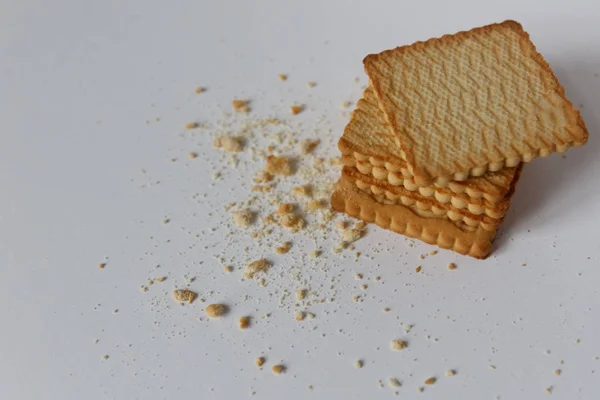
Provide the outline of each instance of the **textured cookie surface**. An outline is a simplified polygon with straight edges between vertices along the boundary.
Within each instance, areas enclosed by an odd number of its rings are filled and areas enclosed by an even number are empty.
[[[492,203],[503,201],[517,172],[517,168],[504,168],[497,172],[489,172],[480,177],[471,177],[464,181],[457,181],[441,180],[433,185],[420,186],[416,184],[399,147],[396,143],[396,139],[382,111],[372,88],[368,86],[353,112],[352,117],[339,141],[338,146],[343,155],[343,160],[346,165],[357,167],[362,173],[372,175],[377,179],[386,181],[395,186],[403,186],[410,191],[416,191],[425,196],[439,196],[446,197],[451,196],[479,198],[483,198]]]
[[[462,229],[450,220],[439,218],[430,218],[419,215],[404,205],[386,205],[378,203],[369,196],[361,192],[349,182],[341,179],[338,183],[331,199],[332,206],[335,211],[342,212],[366,222],[376,223],[380,227],[448,249],[477,258],[485,258],[489,255],[496,230],[489,231],[482,228],[473,229],[468,227]]]
[[[514,21],[499,23],[370,55],[365,58],[364,65],[380,105],[397,139],[409,168],[417,183],[424,184],[439,178],[465,180],[469,175],[480,176],[488,170],[495,171],[557,151],[561,152],[586,142],[588,134],[580,114],[566,97],[564,91],[547,63],[536,50],[527,33]]]
[[[342,178],[352,183],[360,189],[364,191],[369,192],[386,200],[386,203],[392,203],[408,205],[416,204],[420,209],[444,210],[449,213],[462,216],[490,224],[498,225],[502,223],[504,216],[510,205],[510,201],[513,194],[518,177],[515,178],[514,184],[504,200],[496,205],[491,205],[484,200],[479,200],[476,202],[466,202],[460,199],[452,198],[448,201],[439,201],[435,198],[423,196],[415,192],[411,192],[401,187],[393,186],[367,175],[362,174],[355,168],[344,166],[342,172]]]

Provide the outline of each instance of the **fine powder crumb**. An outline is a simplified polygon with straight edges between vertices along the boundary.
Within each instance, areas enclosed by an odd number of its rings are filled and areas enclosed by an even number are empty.
[[[249,105],[249,101],[247,100],[234,99],[232,102],[232,107],[234,111],[248,113],[250,110]]]
[[[232,214],[235,225],[240,228],[246,228],[253,224],[255,217],[255,213],[249,210],[240,210],[236,211],[233,211]]]
[[[402,340],[393,340],[391,343],[391,348],[394,350],[401,350],[407,348],[408,346],[407,342]]]
[[[434,377],[429,377],[431,378],[428,378],[423,382],[427,385],[431,385],[433,384],[438,380]]]
[[[199,123],[195,122],[190,122],[185,125],[185,129],[192,130],[192,129],[196,129],[200,126]]]
[[[227,310],[227,306],[226,306],[222,304],[210,304],[210,305],[206,307],[205,311],[206,315],[210,318],[214,318],[219,317],[225,314]]]
[[[401,384],[398,379],[394,378],[389,378],[388,383],[389,386],[392,387],[400,387],[401,385]]]
[[[450,369],[446,371],[445,375],[449,377],[453,376],[457,373],[456,372],[455,370]]]
[[[279,157],[271,155],[266,158],[265,171],[270,174],[274,175],[289,176],[293,174],[292,166],[290,160],[286,157]]]
[[[262,367],[263,364],[264,366],[265,361],[266,361],[264,357],[258,357],[255,362],[258,367]]]
[[[274,365],[272,368],[272,372],[276,375],[277,375],[281,374],[285,372],[286,368],[284,365],[281,365],[277,364],[279,365]]]
[[[247,329],[250,325],[250,317],[247,316],[243,316],[239,318],[239,320],[238,324],[240,329]]]
[[[253,262],[246,266],[245,272],[245,276],[248,280],[253,278],[255,274],[262,272],[266,272],[271,266],[271,264],[268,260],[264,259],[260,259]]]
[[[304,106],[302,105],[294,105],[290,107],[290,108],[292,115],[296,115],[300,113],[304,110]]]
[[[358,369],[362,368],[364,364],[362,360],[357,360],[354,365]]]
[[[242,138],[234,136],[228,135],[224,135],[215,138],[213,142],[213,147],[229,152],[239,152],[243,151],[244,147],[244,142]]]
[[[448,269],[451,270],[456,270],[457,268],[456,264],[452,263],[451,262],[448,266]]]
[[[175,300],[179,302],[186,302],[190,304],[198,297],[197,293],[187,289],[176,289],[172,293]]]

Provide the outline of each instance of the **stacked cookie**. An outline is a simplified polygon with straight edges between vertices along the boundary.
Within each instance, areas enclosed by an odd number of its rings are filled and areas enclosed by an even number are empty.
[[[507,21],[382,52],[365,58],[365,70],[370,79],[370,86],[365,90],[339,143],[344,165],[342,176],[332,197],[332,205],[335,210],[441,247],[484,259],[490,252],[493,239],[506,214],[524,163],[586,142],[588,133],[579,113],[568,99],[550,68],[518,23]]]

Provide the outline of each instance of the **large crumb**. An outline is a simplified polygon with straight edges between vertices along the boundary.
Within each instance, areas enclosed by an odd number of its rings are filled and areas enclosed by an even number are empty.
[[[248,280],[253,278],[255,274],[262,272],[266,272],[271,266],[271,264],[268,260],[264,259],[260,259],[253,262],[247,265],[245,271],[245,276]]]
[[[186,302],[191,304],[197,297],[197,293],[187,289],[177,289],[173,291],[173,296],[176,301],[181,302]]]
[[[287,157],[279,157],[271,155],[266,158],[265,171],[270,174],[274,175],[291,176],[294,172],[292,165],[290,161]]]
[[[210,318],[215,318],[224,315],[227,311],[227,306],[226,306],[222,304],[210,304],[210,305],[206,307],[205,311],[206,315]]]
[[[248,113],[250,110],[249,105],[249,101],[247,100],[234,99],[232,102],[232,107],[234,111]]]
[[[243,151],[244,147],[244,142],[242,138],[228,135],[223,135],[225,136],[220,136],[214,139],[213,144],[214,147],[229,152],[239,152]]]
[[[285,372],[286,368],[284,365],[274,365],[272,368],[272,372],[277,375],[281,374]]]
[[[342,232],[342,240],[346,243],[352,243],[356,241],[361,238],[362,234],[362,231],[357,229],[347,229]]]
[[[400,340],[393,340],[391,343],[391,348],[394,350],[400,350],[404,349],[409,346],[408,345],[406,341]]]
[[[255,213],[249,210],[241,210],[237,211],[233,211],[232,214],[235,225],[240,228],[246,228],[253,224],[255,217]]]

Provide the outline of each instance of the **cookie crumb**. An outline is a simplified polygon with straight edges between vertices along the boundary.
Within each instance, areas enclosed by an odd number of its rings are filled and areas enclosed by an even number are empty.
[[[314,250],[310,252],[309,255],[310,258],[316,258],[320,256],[321,252],[322,251],[316,250]]]
[[[281,374],[285,372],[286,368],[284,365],[274,365],[272,368],[272,372],[276,375],[277,375]]]
[[[223,315],[227,312],[227,306],[226,306],[222,304],[210,304],[210,305],[206,307],[205,311],[206,315],[210,318],[214,318],[219,317]]]
[[[356,273],[354,276],[354,279],[357,280],[361,280],[363,277],[364,276],[360,273]]]
[[[307,205],[307,207],[306,207],[309,212],[313,212],[319,209],[325,208],[326,204],[327,203],[323,200],[311,200]]]
[[[311,185],[304,185],[293,188],[292,192],[295,196],[302,197],[312,197],[313,191],[313,189]]]
[[[285,74],[278,74],[278,77],[280,81],[286,81],[288,78],[289,77]]]
[[[198,157],[198,154],[194,152],[189,152],[187,155],[188,158],[190,159],[194,159]]]
[[[246,316],[243,316],[239,318],[239,328],[242,329],[247,329],[250,325],[250,317]]]
[[[106,354],[102,356],[103,361],[104,360],[108,360],[110,358],[109,355]]]
[[[400,387],[401,385],[401,384],[398,379],[394,378],[389,378],[388,383],[389,386],[392,387]]]
[[[275,248],[275,252],[278,254],[284,254],[288,253],[292,246],[292,243],[290,242],[285,242],[280,246]]]
[[[190,304],[196,299],[198,295],[194,292],[188,289],[177,289],[172,292],[172,293],[175,300],[179,302],[186,302]]]
[[[310,81],[308,83],[307,81],[307,86],[310,88],[312,88],[316,86],[316,82]]]
[[[289,176],[293,174],[293,169],[290,160],[286,157],[279,157],[271,155],[266,158],[265,171],[270,174],[275,175]]]
[[[292,115],[296,115],[300,113],[304,110],[304,106],[302,105],[294,105],[290,107],[290,108]]]
[[[362,368],[364,364],[362,360],[357,360],[354,365],[358,369]]]
[[[213,147],[219,149],[229,152],[239,152],[243,151],[244,147],[244,142],[242,138],[229,135],[222,135],[224,136],[219,136],[214,139],[213,143]]]
[[[391,348],[394,350],[401,350],[407,348],[408,346],[407,342],[402,340],[393,340],[391,343]]]
[[[185,125],[185,129],[190,130],[197,129],[199,127],[199,123],[195,122],[190,122]]]
[[[390,308],[386,307],[384,309],[383,307],[383,312],[389,312],[390,310]]]
[[[101,269],[104,269],[106,265],[106,263],[101,263],[97,266]]]
[[[295,320],[298,321],[303,321],[305,319],[306,315],[306,313],[301,311],[297,311],[296,313],[295,311]]]
[[[235,225],[239,228],[246,228],[253,224],[255,217],[255,213],[249,210],[240,210],[236,211],[233,211],[232,214]]]
[[[305,139],[307,140],[302,140],[300,143],[300,147],[302,154],[311,154],[314,150],[320,143],[320,139],[313,140]]]
[[[258,357],[255,362],[258,367],[262,367],[263,364],[264,366],[265,361],[266,361],[264,357]]]
[[[431,378],[427,378],[424,382],[426,385],[430,385],[434,384],[437,380],[437,378],[433,377],[429,377]]]
[[[437,254],[439,252],[437,250],[433,250],[428,254],[432,255],[432,256]]]
[[[417,387],[417,391],[421,393],[424,392],[424,387]]]
[[[234,99],[232,102],[232,107],[235,112],[239,112],[248,113],[250,110],[249,105],[249,101],[247,100]]]
[[[562,371],[560,369],[556,369],[555,371],[554,369],[554,374],[558,376],[561,375]]]
[[[164,282],[167,278],[168,277],[158,277],[154,279],[155,281],[160,283]]]
[[[307,290],[305,289],[300,289],[296,291],[296,299],[300,301],[305,299],[306,297]]]
[[[202,93],[206,91],[206,88],[202,87],[196,87],[194,91],[197,95],[198,94]]]
[[[247,279],[251,279],[255,276],[254,275],[261,272],[265,272],[271,267],[271,263],[265,259],[261,259],[253,262],[247,265],[245,271],[245,276]]]
[[[451,262],[448,266],[448,269],[451,270],[456,270],[457,268],[456,264],[452,263]]]
[[[422,267],[420,266],[419,266],[414,270],[418,273],[421,271]]]
[[[553,390],[553,388],[554,387],[550,386],[545,389],[546,393],[551,394]]]
[[[343,242],[348,243],[352,243],[356,241],[361,238],[362,234],[362,231],[358,229],[347,229],[349,230],[344,230],[342,233],[342,238]]]
[[[233,271],[234,268],[231,266],[224,266],[224,271],[228,273],[234,272]]]
[[[454,376],[456,373],[456,371],[451,369],[448,369],[445,374],[448,377]]]

